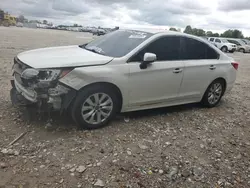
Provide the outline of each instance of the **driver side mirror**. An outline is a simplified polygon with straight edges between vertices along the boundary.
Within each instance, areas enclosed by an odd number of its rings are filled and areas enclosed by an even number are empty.
[[[148,65],[149,64],[150,64],[157,60],[156,54],[152,53],[145,53],[143,58],[143,62],[140,64],[140,68],[142,69],[146,69]]]

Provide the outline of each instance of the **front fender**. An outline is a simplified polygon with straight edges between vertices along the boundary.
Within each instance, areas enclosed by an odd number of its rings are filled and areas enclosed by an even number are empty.
[[[79,91],[79,90],[88,85],[100,82],[104,82],[113,84],[119,88],[121,92],[123,99],[123,107],[128,105],[128,98],[129,94],[128,87],[128,83],[129,69],[128,64],[120,64],[116,65],[95,66],[85,67],[80,67],[76,68],[64,77],[58,81],[74,89]]]

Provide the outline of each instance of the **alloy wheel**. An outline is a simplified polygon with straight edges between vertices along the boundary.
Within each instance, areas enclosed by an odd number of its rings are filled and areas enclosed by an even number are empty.
[[[213,105],[213,104],[217,103],[220,99],[222,94],[222,90],[223,90],[221,83],[214,83],[210,88],[208,94],[208,102]]]
[[[110,115],[112,111],[113,107],[113,103],[112,98],[108,95],[104,93],[95,93],[87,98],[84,102],[81,109],[81,113],[83,120],[90,124],[99,124],[105,121]]]
[[[227,50],[226,46],[225,48],[224,46],[221,50],[223,51],[221,52],[226,52]]]

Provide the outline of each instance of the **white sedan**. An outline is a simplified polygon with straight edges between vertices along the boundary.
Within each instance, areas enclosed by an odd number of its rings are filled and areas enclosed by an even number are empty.
[[[208,107],[214,107],[220,102],[221,98],[226,92],[231,90],[235,82],[238,63],[208,42],[197,37],[177,32],[140,30],[117,30],[96,39],[86,44],[81,45],[46,48],[28,51],[19,54],[14,58],[11,98],[14,103],[25,105],[35,105],[38,109],[52,110],[69,111],[76,123],[84,128],[89,129],[99,128],[105,125],[119,112],[126,112],[199,102]]]

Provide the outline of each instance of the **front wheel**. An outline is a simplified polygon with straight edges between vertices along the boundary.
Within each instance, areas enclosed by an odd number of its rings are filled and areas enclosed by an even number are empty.
[[[73,104],[73,108],[72,106],[71,113],[72,117],[79,126],[85,129],[95,129],[100,128],[104,126],[115,116],[118,111],[119,107],[119,100],[115,92],[111,88],[99,85],[95,85],[97,86],[92,86],[87,88],[80,92],[79,92],[77,97]]]
[[[221,51],[225,53],[226,52],[228,51],[228,48],[225,46],[224,45],[221,49]]]
[[[204,106],[211,107],[215,107],[220,101],[224,93],[225,89],[225,85],[223,81],[219,79],[214,81],[209,85],[209,86],[206,91],[201,102]]]

